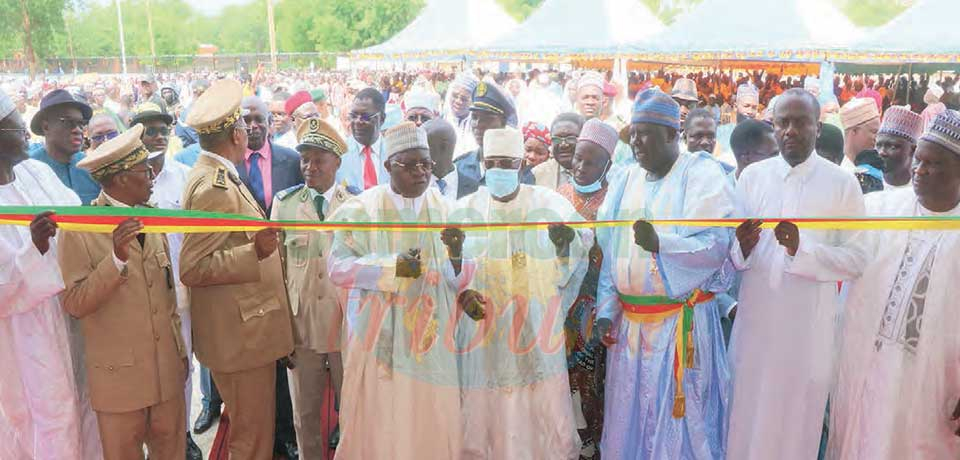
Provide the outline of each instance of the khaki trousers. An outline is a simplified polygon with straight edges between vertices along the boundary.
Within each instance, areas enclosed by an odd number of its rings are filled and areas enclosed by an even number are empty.
[[[294,421],[301,460],[325,460],[328,449],[322,424],[323,416],[323,403],[331,380],[336,397],[339,400],[343,377],[343,367],[340,353],[319,353],[307,348],[296,348],[295,356],[296,367],[290,371],[290,383],[294,414]],[[332,416],[333,408],[329,408]]]
[[[225,373],[211,370],[212,376],[228,412],[230,421],[229,443],[228,448],[231,460],[268,460],[273,459],[276,391],[276,362],[271,362],[267,366],[231,373]]]
[[[183,460],[186,449],[186,433],[183,426],[185,416],[185,402],[183,394],[179,394],[170,400],[139,410],[121,413],[96,412],[103,452],[104,460],[145,460],[143,445],[146,444],[150,460]]]

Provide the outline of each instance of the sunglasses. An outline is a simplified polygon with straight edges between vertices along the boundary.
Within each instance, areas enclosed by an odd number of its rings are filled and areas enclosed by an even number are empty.
[[[144,135],[147,137],[155,137],[159,135],[165,137],[169,135],[171,131],[169,127],[149,127],[144,129]]]
[[[394,160],[393,159],[392,164],[401,168],[410,173],[414,173],[419,170],[429,172],[434,168],[435,162],[431,160],[424,160],[413,162],[402,162]]]
[[[84,130],[88,124],[87,120],[80,119],[76,119],[61,117],[57,119],[63,126],[71,130],[79,128]]]
[[[552,144],[559,144],[563,143],[570,144],[576,144],[578,140],[578,136],[551,136]]]
[[[366,123],[371,123],[376,121],[379,117],[380,113],[369,114],[363,113],[349,113],[349,119],[354,122],[358,121]]]
[[[484,159],[483,161],[485,169],[519,169],[522,161],[521,159],[511,158],[500,158],[496,159]]]
[[[117,131],[113,130],[102,134],[91,136],[90,139],[95,142],[102,143],[112,139],[118,136],[119,134]]]

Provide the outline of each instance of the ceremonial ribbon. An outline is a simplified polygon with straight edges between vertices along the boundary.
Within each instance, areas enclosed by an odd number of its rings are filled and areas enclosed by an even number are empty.
[[[89,207],[0,206],[0,224],[28,226],[36,215],[45,211],[54,211],[52,218],[63,230],[109,233],[121,222],[132,217],[139,219],[144,226],[143,233],[207,233],[261,230],[265,228],[277,228],[289,230],[333,231],[338,230],[361,231],[439,231],[445,228],[455,227],[467,231],[503,231],[544,229],[554,224],[562,224],[575,228],[631,227],[635,221],[617,220],[562,222],[542,222],[496,223],[474,222],[461,223],[377,222],[319,222],[280,220],[275,221],[239,215],[188,210],[170,210],[151,208]],[[921,216],[917,217],[849,218],[779,218],[763,219],[762,228],[773,229],[780,221],[789,221],[806,230],[960,230],[960,216]],[[745,219],[654,219],[647,222],[657,226],[737,228]]]
[[[695,351],[693,338],[694,318],[694,306],[710,301],[714,298],[714,294],[695,289],[691,295],[684,301],[663,296],[641,296],[619,295],[624,311],[624,315],[629,321],[643,323],[657,323],[675,315],[679,315],[678,321],[675,328],[675,354],[673,368],[673,373],[675,388],[673,410],[672,414],[674,418],[683,418],[685,414],[685,397],[683,386],[684,368],[693,368]]]

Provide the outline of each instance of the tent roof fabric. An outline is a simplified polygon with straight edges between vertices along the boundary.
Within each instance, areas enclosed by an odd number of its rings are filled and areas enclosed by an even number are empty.
[[[354,52],[363,57],[389,56],[398,57],[431,57],[460,54],[482,47],[517,27],[517,22],[510,16],[493,0],[428,0],[427,4],[418,16],[400,32],[382,44]]]
[[[751,53],[755,56],[761,53],[791,53],[797,51],[823,51],[843,48],[862,36],[862,31],[850,22],[846,16],[824,0],[784,0],[780,1],[707,0],[682,16],[664,33],[634,44],[633,51],[640,53],[657,53],[672,54],[695,53]]]
[[[919,0],[916,4],[895,18],[887,24],[872,31],[862,40],[853,45],[855,49],[865,51],[940,54],[960,54],[960,29],[954,23],[960,16],[960,0]]]
[[[647,38],[664,30],[664,25],[638,0],[592,0],[588,3],[581,0],[545,0],[543,4],[529,16],[523,24],[512,32],[506,34],[485,48],[495,53],[531,53],[542,52],[563,54],[597,51],[615,53],[625,44]]]

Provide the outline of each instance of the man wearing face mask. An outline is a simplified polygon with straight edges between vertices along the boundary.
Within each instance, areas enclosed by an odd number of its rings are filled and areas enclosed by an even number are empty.
[[[461,270],[468,272],[462,253],[464,232],[452,228],[441,231],[394,231],[386,230],[366,231],[336,230],[327,264],[330,279],[337,287],[351,291],[345,301],[346,330],[344,379],[340,414],[341,437],[335,459],[445,460],[460,458],[461,432],[460,393],[456,355],[444,341],[454,335],[454,317]],[[435,224],[449,221],[451,205],[430,182],[432,166],[426,132],[409,121],[385,131],[385,166],[391,181],[371,188],[342,204],[328,220],[335,222],[414,222]]]
[[[759,92],[755,86],[750,83],[746,83],[739,86],[736,93],[735,107],[736,109],[736,121],[724,124],[717,128],[717,144],[719,148],[715,150],[715,157],[721,161],[732,167],[736,167],[736,160],[730,146],[730,137],[737,124],[748,119],[756,119],[758,115],[759,96]]]
[[[573,158],[578,139],[586,119],[578,113],[568,112],[557,116],[550,127],[552,150],[552,158],[533,168],[532,172],[535,178],[536,185],[556,190],[561,186],[572,181]]]
[[[605,255],[599,278],[595,335],[609,350],[606,398],[618,403],[606,405],[601,449],[606,459],[634,459],[637,446],[647,446],[649,458],[723,458],[724,424],[726,413],[726,392],[729,384],[719,314],[713,292],[726,291],[722,269],[729,249],[730,233],[725,229],[651,225],[650,219],[725,219],[734,212],[733,189],[723,168],[706,152],[681,153],[679,147],[680,107],[670,96],[656,89],[649,89],[637,96],[630,125],[622,130],[619,137],[632,148],[636,161],[613,179],[596,219],[634,221],[633,226],[598,229],[598,241]]]
[[[472,133],[477,144],[482,146],[485,132],[490,129],[502,129],[507,126],[516,127],[516,111],[513,102],[498,86],[481,81],[476,87],[472,96],[472,102],[470,106]],[[454,163],[458,172],[458,197],[463,197],[476,192],[479,187],[485,184],[484,153],[481,147],[457,159]],[[532,185],[535,181],[535,177],[529,168],[524,168],[521,182]]]
[[[595,242],[590,250],[590,262],[586,276],[580,287],[577,298],[566,317],[565,332],[567,339],[567,361],[570,383],[574,396],[574,410],[578,420],[584,420],[586,426],[579,431],[583,446],[580,457],[588,459],[597,458],[603,419],[603,382],[605,355],[599,341],[588,332],[591,328],[596,305],[597,283],[603,254]],[[574,178],[572,182],[562,185],[558,192],[572,203],[579,214],[589,221],[596,220],[597,212],[605,197],[608,183],[607,177],[612,165],[612,156],[618,142],[618,133],[613,127],[597,119],[587,121],[581,133],[573,159]]]
[[[593,242],[593,232],[587,228],[577,230],[562,224],[553,224],[546,228],[470,232],[464,251],[464,256],[477,261],[477,268],[459,297],[459,307],[466,313],[457,324],[457,348],[462,376],[464,449],[458,458],[483,459],[579,459],[581,445],[571,404],[565,349],[562,343],[564,319],[577,294],[586,272],[587,253]],[[520,179],[524,165],[523,137],[519,130],[508,128],[487,130],[484,137],[486,186],[458,202],[458,216],[466,220],[493,223],[552,222],[583,221],[572,204],[553,190],[521,183]]]

